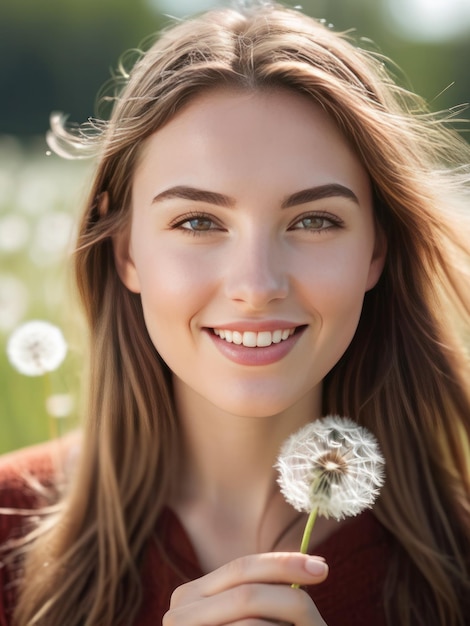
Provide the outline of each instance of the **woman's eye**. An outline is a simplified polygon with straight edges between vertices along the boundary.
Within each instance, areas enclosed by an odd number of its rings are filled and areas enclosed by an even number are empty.
[[[173,228],[185,230],[194,233],[202,233],[218,229],[217,225],[211,217],[203,215],[191,215],[193,216],[184,217],[178,220],[178,222],[173,225]]]
[[[321,231],[326,230],[335,226],[341,225],[335,220],[333,218],[319,215],[308,215],[303,217],[291,226],[291,230],[298,230]]]
[[[213,222],[209,218],[197,217],[198,218],[193,218],[182,223],[181,226],[183,228],[195,231],[206,231],[211,230],[214,226]]]

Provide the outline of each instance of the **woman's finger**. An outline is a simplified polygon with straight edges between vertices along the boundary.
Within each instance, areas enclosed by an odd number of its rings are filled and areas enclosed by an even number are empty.
[[[196,581],[196,587],[195,592],[199,595],[208,596],[216,594],[232,587],[245,583],[296,583],[302,585],[315,584],[324,580],[328,573],[328,567],[321,557],[305,555],[298,553],[278,552],[253,555],[241,557],[230,562]]]
[[[259,623],[271,622],[275,624],[288,623],[297,626],[326,626],[315,605],[307,593],[300,589],[294,589],[287,585],[256,583],[247,583],[232,587],[220,593],[178,606],[172,607],[165,617],[164,626],[177,626],[181,625],[202,626],[214,626]]]

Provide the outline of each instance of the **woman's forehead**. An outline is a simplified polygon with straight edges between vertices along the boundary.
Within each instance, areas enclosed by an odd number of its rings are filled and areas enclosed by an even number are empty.
[[[369,178],[358,157],[331,117],[312,99],[291,90],[279,88],[267,90],[251,90],[221,89],[211,90],[196,97],[167,123],[145,141],[136,174],[136,181],[145,173],[152,175],[155,186],[161,181],[177,179],[182,175],[196,179],[238,182],[255,178],[275,185],[281,177],[296,187],[308,186],[313,182],[331,182],[331,178],[347,186],[359,186],[359,193],[369,186]]]

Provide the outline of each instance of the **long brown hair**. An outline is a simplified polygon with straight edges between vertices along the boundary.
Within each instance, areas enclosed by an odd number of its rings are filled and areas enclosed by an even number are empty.
[[[56,149],[98,150],[97,172],[81,223],[75,257],[76,278],[90,331],[89,401],[85,421],[80,467],[58,516],[29,549],[22,592],[16,613],[16,624],[110,625],[133,620],[141,597],[139,571],[142,556],[168,494],[178,446],[178,420],[173,405],[170,375],[147,335],[139,296],[128,291],[116,276],[111,237],[129,224],[131,181],[143,142],[202,91],[225,85],[247,90],[282,87],[300,92],[322,106],[337,123],[369,173],[374,190],[377,219],[385,233],[389,251],[382,279],[366,297],[360,324],[351,345],[325,381],[324,410],[348,415],[377,433],[387,460],[387,482],[374,511],[395,538],[397,546],[384,595],[390,625],[463,626],[470,596],[470,480],[469,476],[470,400],[464,385],[467,368],[460,331],[468,323],[469,303],[463,287],[469,247],[462,234],[465,215],[457,197],[468,187],[469,171],[458,165],[468,160],[468,148],[444,123],[429,115],[421,101],[393,84],[380,57],[357,48],[347,39],[297,11],[264,4],[242,11],[219,9],[169,28],[124,78],[109,121],[72,135],[57,123],[50,138]],[[38,567],[47,553],[48,570]]]

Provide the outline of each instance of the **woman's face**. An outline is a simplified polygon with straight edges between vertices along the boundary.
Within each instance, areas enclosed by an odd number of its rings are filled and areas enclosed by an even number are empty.
[[[321,108],[299,94],[285,90],[254,92],[216,90],[198,97],[146,141],[133,180],[131,229],[114,240],[116,260],[121,279],[131,291],[141,294],[145,320],[154,345],[173,373],[177,391],[233,414],[256,416],[277,414],[310,397],[313,403],[321,396],[321,381],[341,357],[355,333],[366,291],[374,286],[382,270],[385,246],[376,238],[369,177],[331,119]]]

